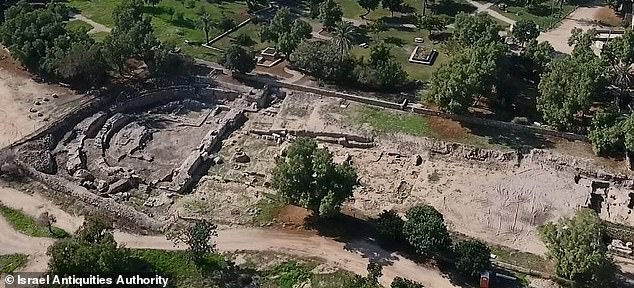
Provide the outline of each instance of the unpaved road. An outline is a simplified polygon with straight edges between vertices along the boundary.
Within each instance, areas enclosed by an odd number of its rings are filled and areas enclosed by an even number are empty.
[[[366,274],[366,268],[369,258],[384,264],[383,275],[380,280],[383,285],[389,286],[394,277],[399,276],[408,278],[420,282],[427,287],[442,288],[450,288],[455,287],[448,278],[435,268],[423,267],[395,253],[387,252],[369,241],[361,240],[344,243],[303,231],[287,231],[267,229],[245,228],[232,228],[219,231],[216,241],[217,247],[220,251],[232,251],[241,250],[282,252],[302,257],[318,257],[343,269],[362,275]],[[30,255],[28,265],[21,271],[39,272],[45,270],[48,259],[46,252],[47,247],[53,243],[53,239],[29,237],[19,233],[12,229],[4,219],[0,216],[0,254],[21,253]],[[56,207],[42,197],[29,195],[10,188],[0,187],[0,202],[15,209],[21,209],[30,216],[37,217],[42,211],[47,211],[57,217],[57,226],[73,231],[80,225],[82,219],[67,213]],[[163,236],[145,236],[115,231],[114,235],[118,243],[130,248],[142,248],[172,250],[180,250],[186,248],[182,246],[176,246]]]
[[[598,4],[596,5],[591,5],[587,7],[580,7],[570,14],[561,22],[559,26],[546,32],[542,32],[537,39],[539,42],[548,41],[556,51],[567,54],[571,53],[573,49],[568,43],[568,39],[570,38],[572,29],[579,28],[586,31],[592,28],[601,28],[595,21],[595,16],[599,10],[603,8],[604,6]]]

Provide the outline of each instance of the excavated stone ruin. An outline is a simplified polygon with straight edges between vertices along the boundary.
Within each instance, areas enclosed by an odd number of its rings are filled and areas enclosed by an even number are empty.
[[[30,173],[31,177],[44,183],[56,190],[110,212],[116,217],[122,217],[131,222],[141,222],[138,226],[151,230],[160,230],[165,224],[135,210],[160,206],[171,202],[171,197],[178,193],[187,193],[196,182],[207,166],[213,164],[214,152],[219,142],[244,122],[244,113],[265,103],[270,94],[268,89],[252,89],[248,91],[237,91],[208,85],[182,85],[163,87],[143,91],[135,95],[126,95],[124,101],[116,101],[117,105],[108,105],[85,117],[80,117],[81,109],[42,132],[36,137],[13,149],[17,157]],[[132,197],[140,204],[121,205]],[[79,117],[78,121],[70,121]]]

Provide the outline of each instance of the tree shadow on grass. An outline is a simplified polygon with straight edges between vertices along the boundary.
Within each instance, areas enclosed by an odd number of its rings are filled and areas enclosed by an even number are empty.
[[[451,0],[442,0],[431,7],[432,11],[436,14],[440,14],[449,16],[453,17],[462,12],[467,13],[472,13],[478,9],[473,6],[466,3],[461,3],[455,2]]]
[[[171,13],[173,13],[173,11],[168,11],[170,10],[163,6],[144,6],[143,8],[143,12],[147,14],[149,14],[153,16],[164,15],[171,16]]]
[[[542,4],[531,7],[530,7],[526,10],[530,13],[534,15],[542,17],[546,17],[550,16],[553,11],[551,6],[550,6]],[[556,17],[556,14],[552,14],[555,15]]]
[[[169,20],[171,21],[169,22],[178,27],[191,29],[195,29],[196,27],[196,22],[191,19],[187,18],[183,18],[181,19],[177,19]]]
[[[418,20],[416,15],[412,14],[406,14],[408,15],[390,16],[385,16],[380,18],[385,22],[385,23],[398,25],[399,24],[417,24]]]
[[[391,44],[400,47],[404,46],[406,44],[404,40],[403,39],[391,36],[389,37],[388,37],[383,40],[386,44]]]

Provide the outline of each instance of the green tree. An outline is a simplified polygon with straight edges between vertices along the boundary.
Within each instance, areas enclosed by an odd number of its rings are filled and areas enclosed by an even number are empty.
[[[438,253],[445,252],[451,248],[451,240],[447,228],[445,224],[443,215],[430,205],[420,205],[409,209],[406,215],[406,220],[403,228],[403,232],[410,245],[415,248],[417,252],[424,256],[429,256]]]
[[[300,42],[305,39],[311,39],[312,37],[312,28],[309,23],[306,22],[299,19],[296,19],[294,22],[290,32],[293,36],[294,38],[299,40]]]
[[[593,151],[598,155],[607,155],[621,153],[624,148],[624,139],[623,126],[619,119],[619,114],[611,108],[606,111],[596,113],[593,117],[588,137],[592,144]]]
[[[389,10],[391,12],[391,16],[394,16],[394,12],[396,12],[401,11],[404,5],[404,0],[381,0],[382,7]]]
[[[78,234],[71,238],[59,240],[49,247],[47,253],[50,257],[48,264],[49,273],[62,276],[69,275],[90,273],[97,274],[117,274],[129,272],[132,267],[130,254],[128,250],[118,246],[111,233],[112,227],[111,223],[105,220],[105,218],[94,215],[86,218],[85,224],[81,227]]]
[[[382,18],[373,21],[368,24],[368,30],[375,35],[373,37],[380,41],[379,37],[381,32],[387,31],[388,28],[385,22]]]
[[[59,56],[67,50],[70,43],[67,38],[69,37],[64,21],[66,20],[68,11],[57,4],[53,3],[49,4],[43,9],[36,9],[25,1],[21,1],[16,4],[8,8],[5,12],[5,20],[0,27],[0,40],[4,46],[10,50],[13,57],[18,60],[27,68],[45,75],[49,75],[54,74],[55,67],[54,63],[58,60]]]
[[[555,262],[556,273],[560,276],[593,287],[608,287],[614,280],[615,266],[607,252],[606,246],[604,242],[604,228],[600,219],[593,210],[583,208],[578,210],[572,218],[563,218],[557,224],[549,223],[541,227],[541,235],[549,251],[549,255]]]
[[[522,53],[523,57],[528,60],[531,71],[535,74],[539,75],[545,71],[547,67],[553,60],[555,56],[555,51],[549,42],[545,41],[540,43],[535,39],[532,39],[528,44],[526,48]]]
[[[262,28],[261,36],[263,41],[268,41],[277,42],[279,37],[284,34],[289,33],[293,24],[291,17],[289,7],[283,7],[278,9],[275,15],[271,21],[271,24],[267,27]]]
[[[350,22],[342,22],[338,22],[332,34],[332,38],[331,40],[342,58],[343,57],[348,55],[349,50],[350,50],[355,37],[357,34],[356,27]]]
[[[151,50],[152,56],[148,57],[146,63],[152,76],[170,76],[185,75],[189,74],[194,65],[194,59],[190,55],[178,53],[173,53],[174,47],[161,45]]]
[[[393,288],[425,288],[422,284],[412,281],[411,280],[399,277],[395,277],[390,287]]]
[[[542,112],[544,120],[549,124],[561,130],[566,130],[571,128],[576,124],[575,117],[579,113],[583,114],[587,113],[593,100],[596,99],[598,92],[605,84],[605,66],[603,61],[597,57],[590,51],[589,53],[585,52],[573,52],[573,55],[556,60],[551,63],[549,71],[543,73],[538,87],[540,93],[537,99],[537,107],[538,111]]]
[[[320,11],[319,18],[322,24],[327,31],[332,31],[332,29],[336,27],[337,23],[341,22],[342,17],[343,13],[340,6],[333,0],[327,0],[320,4]]]
[[[383,241],[392,243],[396,243],[404,239],[403,232],[404,220],[393,210],[384,210],[379,216],[376,221],[379,237]]]
[[[352,196],[353,189],[357,184],[357,173],[349,163],[335,164],[331,154],[325,149],[318,149],[317,144],[313,139],[303,138],[298,138],[289,148],[285,159],[278,160],[273,172],[272,185],[288,203],[295,204],[310,209],[320,216],[331,216],[339,212],[340,207],[345,200]]]
[[[490,258],[491,252],[489,248],[483,243],[477,240],[466,240],[455,245],[454,250],[456,257],[455,265],[458,270],[465,275],[471,277],[477,277],[482,272],[490,268],[491,264]]]
[[[483,13],[475,15],[460,13],[455,17],[455,26],[452,39],[457,42],[463,47],[467,47],[482,46],[492,42],[500,42],[501,39],[499,35],[499,25],[489,16]]]
[[[377,9],[380,3],[380,0],[357,0],[359,5],[366,10],[366,13],[360,16],[363,19],[373,11]]]
[[[144,0],[145,3],[148,4],[152,5],[153,7],[157,4],[161,2],[161,0]]]
[[[233,72],[246,73],[252,71],[255,67],[255,61],[253,53],[249,50],[247,50],[242,47],[238,45],[231,45],[224,53],[221,59],[220,64]]]
[[[513,24],[512,36],[522,47],[528,42],[537,38],[540,32],[538,27],[536,23],[531,20],[522,19]]]
[[[438,106],[441,110],[454,113],[465,113],[471,105],[473,105],[479,97],[485,97],[490,95],[495,82],[498,63],[501,57],[506,51],[506,47],[497,41],[486,45],[465,50],[451,59],[449,63],[443,65],[432,74],[431,85],[431,89],[425,97],[428,101]]]
[[[288,59],[292,65],[303,70],[308,74],[322,80],[340,83],[347,83],[352,80],[353,72],[355,63],[354,59],[348,56],[342,58],[337,52],[330,42],[324,42],[302,41]]]
[[[206,257],[215,252],[215,244],[212,239],[213,237],[217,237],[217,225],[214,224],[207,220],[197,220],[192,224],[190,224],[180,231],[173,240],[175,244],[184,243],[187,247],[187,253],[192,261],[197,264],[202,264]]]
[[[370,261],[367,266],[367,277],[366,277],[369,281],[373,283],[378,284],[379,280],[379,278],[383,275],[382,270],[383,269],[381,265],[382,264],[380,264],[376,262]]]
[[[102,83],[107,77],[107,65],[103,56],[103,49],[102,45],[93,41],[88,41],[84,42],[75,42],[71,44],[69,50],[65,52],[63,57],[61,57],[56,65],[56,73],[63,78],[77,83],[82,82],[90,86]]]
[[[450,19],[446,16],[442,15],[428,15],[420,17],[418,24],[418,28],[423,29],[429,31],[430,38],[434,31],[441,31],[450,23]]]
[[[619,93],[615,95],[615,105],[620,111],[622,99],[631,97],[629,90],[633,80],[632,70],[631,67],[634,63],[634,33],[629,28],[622,36],[606,42],[602,49],[601,56],[611,65],[611,82],[619,88]]]
[[[205,34],[205,38],[206,42],[204,43],[209,43],[209,34],[210,30],[214,27],[214,24],[209,14],[205,11],[200,17],[199,26],[203,30]]]

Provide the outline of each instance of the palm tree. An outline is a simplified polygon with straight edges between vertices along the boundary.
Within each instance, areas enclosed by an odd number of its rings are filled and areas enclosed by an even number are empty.
[[[332,41],[335,46],[342,57],[348,54],[348,53],[351,48],[352,43],[357,34],[356,28],[351,22],[347,22],[341,21],[336,26],[333,32]]]
[[[208,44],[209,42],[209,32],[212,28],[214,24],[213,23],[211,19],[211,18],[207,12],[205,12],[200,16],[200,20],[199,24],[200,28],[202,28],[205,34],[206,42],[204,43]]]
[[[620,101],[622,96],[627,95],[627,91],[632,83],[632,73],[630,65],[622,62],[620,62],[614,65],[613,64],[614,81],[620,91],[615,97],[615,104],[620,112]]]

